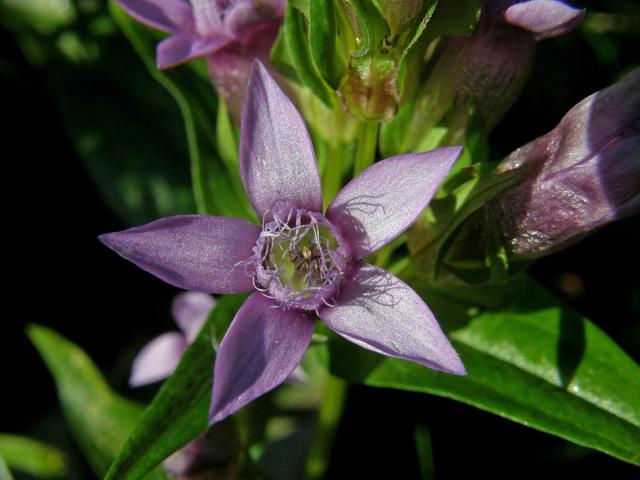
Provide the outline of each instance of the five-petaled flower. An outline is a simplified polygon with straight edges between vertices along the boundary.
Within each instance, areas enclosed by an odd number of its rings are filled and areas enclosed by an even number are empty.
[[[465,374],[464,366],[434,317],[419,295],[393,274],[360,261],[401,234],[417,219],[460,154],[460,148],[448,147],[425,153],[400,155],[374,164],[342,188],[323,215],[321,185],[311,140],[300,114],[259,62],[254,63],[242,113],[240,148],[241,177],[252,205],[262,222],[261,227],[239,219],[200,215],[167,217],[143,226],[101,236],[101,240],[120,255],[172,285],[189,290],[223,294],[255,290],[238,311],[219,348],[215,366],[210,422],[218,422],[284,381],[300,362],[312,338],[316,316],[341,336],[365,348],[389,356],[405,359],[454,374]]]
[[[169,68],[198,57],[206,58],[211,78],[218,94],[226,100],[234,117],[239,111],[253,59],[258,58],[266,62],[282,21],[287,0],[116,0],[128,13],[144,24],[172,34],[159,44],[157,50],[157,66],[161,69]]]

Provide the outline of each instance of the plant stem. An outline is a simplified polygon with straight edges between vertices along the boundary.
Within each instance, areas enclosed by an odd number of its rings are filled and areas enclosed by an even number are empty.
[[[328,206],[340,189],[342,185],[342,176],[344,171],[345,153],[345,147],[341,144],[335,144],[327,142],[323,142],[322,154],[325,162],[322,174],[323,197],[324,207]]]
[[[305,468],[305,480],[316,480],[323,477],[329,464],[329,458],[333,441],[343,409],[343,403],[347,386],[345,381],[331,375],[328,375],[324,385],[323,399],[320,408],[317,428],[315,437],[310,449],[310,451]]]
[[[377,141],[379,122],[369,120],[363,122],[359,136],[356,150],[353,173],[354,177],[374,163],[377,146]]]

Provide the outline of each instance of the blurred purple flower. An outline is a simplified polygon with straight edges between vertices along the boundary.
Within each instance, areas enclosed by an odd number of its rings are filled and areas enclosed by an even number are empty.
[[[491,202],[492,213],[498,220],[511,257],[515,259],[534,259],[561,249],[577,241],[606,223],[640,212],[640,67],[617,83],[584,99],[571,109],[551,132],[514,151],[499,165],[498,172],[521,170],[524,178],[520,183],[504,192]]]
[[[160,335],[145,346],[134,360],[129,384],[133,387],[141,386],[165,379],[173,373],[186,349],[195,339],[200,329],[205,322],[215,305],[215,299],[208,294],[197,292],[185,292],[176,296],[172,304],[172,311],[173,317],[182,332],[170,332]]]
[[[211,78],[218,94],[226,100],[232,114],[238,115],[253,59],[258,58],[267,63],[270,50],[276,38],[283,17],[286,0],[116,0],[122,8],[139,21],[149,26],[172,34],[168,38],[159,43],[157,50],[157,66],[161,69],[169,68],[198,57],[206,57]]]
[[[390,273],[360,261],[405,231],[420,215],[461,152],[459,147],[444,148],[430,152],[397,156],[374,164],[341,189],[323,216],[321,186],[312,143],[301,116],[260,62],[254,64],[242,114],[240,149],[241,177],[251,202],[262,223],[262,228],[240,219],[199,215],[168,217],[143,226],[101,236],[101,241],[125,258],[171,284],[185,289],[223,294],[255,290],[238,311],[219,348],[215,369],[210,421],[216,423],[283,382],[301,361],[313,334],[316,315],[340,335],[365,348],[455,374],[465,374],[462,363],[427,306],[410,287]]]

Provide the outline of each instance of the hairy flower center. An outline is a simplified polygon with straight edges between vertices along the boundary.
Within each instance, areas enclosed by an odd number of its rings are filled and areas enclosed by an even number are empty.
[[[327,304],[336,291],[348,265],[348,254],[334,228],[322,215],[302,209],[298,209],[286,202],[278,202],[272,209],[273,220],[266,223],[255,247],[252,262],[255,267],[254,283],[258,289],[281,303],[282,307],[290,307],[314,310],[323,304]]]

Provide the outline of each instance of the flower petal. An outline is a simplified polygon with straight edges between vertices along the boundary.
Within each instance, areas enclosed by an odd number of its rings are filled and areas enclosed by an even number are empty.
[[[221,217],[193,215],[169,217],[123,231],[103,235],[99,237],[102,242],[126,259],[170,284],[182,289],[212,293],[236,293],[251,290],[253,286],[252,279],[245,271],[241,263],[249,259],[256,241],[260,233],[260,228],[243,220]]]
[[[165,379],[173,373],[179,362],[187,346],[187,342],[184,336],[177,332],[172,332],[161,335],[153,340],[143,348],[134,360],[129,385],[133,387],[141,386]]]
[[[193,27],[193,15],[191,7],[185,0],[116,0],[119,5],[130,15],[142,23],[162,31],[174,33],[175,32],[188,30]]]
[[[211,423],[218,422],[285,381],[300,363],[311,339],[315,323],[309,315],[296,310],[284,310],[260,293],[254,293],[242,306],[237,313],[219,348],[215,365],[212,402],[209,418]]]
[[[245,188],[259,218],[262,218],[276,200],[288,200],[300,208],[304,208],[316,212],[322,212],[322,191],[313,148],[307,129],[301,116],[260,61],[254,61],[242,111],[240,149],[241,174]]]
[[[573,7],[563,2],[554,0],[532,0],[514,4],[505,11],[505,18],[508,23],[528,31],[532,32],[537,40],[554,37],[568,32],[575,28],[582,20],[585,14],[584,10]]]
[[[243,37],[254,28],[257,24],[275,19],[282,19],[286,5],[286,0],[269,1],[257,3],[253,0],[240,0],[230,6],[225,14],[224,23],[226,29],[236,35]]]
[[[205,38],[199,37],[191,33],[178,33],[167,38],[159,43],[157,47],[157,57],[156,61],[158,69],[167,69],[195,58],[205,56],[211,54],[226,45],[229,40],[227,36],[223,34],[210,36]]]
[[[193,16],[195,21],[197,33],[204,37],[221,32],[224,28],[222,21],[222,13],[218,4],[221,0],[190,0],[193,8]]]
[[[332,329],[345,338],[365,348],[381,354],[413,361],[434,369],[463,376],[466,372],[457,354],[431,312],[420,297],[406,284],[391,274],[372,265],[359,265],[354,267],[342,285],[338,296],[335,300],[336,306],[323,306],[318,312],[319,317]]]
[[[172,303],[172,313],[175,320],[187,339],[188,343],[192,343],[214,307],[216,302],[214,298],[207,294],[199,292],[185,292],[176,296]]]
[[[447,147],[428,152],[396,156],[376,163],[356,177],[339,192],[327,210],[326,217],[341,230],[342,234],[349,243],[354,259],[361,259],[383,246],[406,230],[417,218],[427,205],[460,154],[461,147]]]

